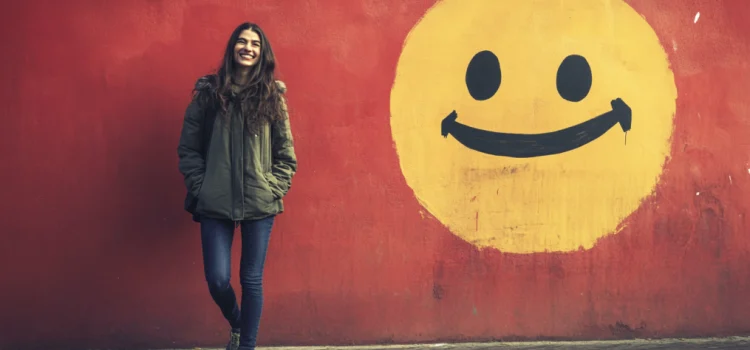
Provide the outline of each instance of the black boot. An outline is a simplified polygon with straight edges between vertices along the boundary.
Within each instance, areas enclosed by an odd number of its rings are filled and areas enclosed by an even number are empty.
[[[239,346],[240,338],[240,330],[238,329],[232,329],[230,333],[230,340],[227,346],[226,345],[226,350],[238,350]]]

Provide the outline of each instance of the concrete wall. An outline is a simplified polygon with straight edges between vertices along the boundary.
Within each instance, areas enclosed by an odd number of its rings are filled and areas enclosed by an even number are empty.
[[[194,80],[218,64],[225,41],[234,26],[247,19],[261,23],[273,42],[288,92],[300,169],[273,234],[266,270],[266,301],[260,333],[261,344],[330,344],[557,338],[576,339],[747,334],[750,330],[750,244],[747,213],[750,202],[749,42],[750,12],[743,0],[588,2],[462,2],[341,0],[273,1],[34,1],[4,3],[0,16],[2,94],[0,236],[0,348],[142,348],[216,346],[225,343],[226,325],[211,301],[202,274],[198,227],[182,209],[184,187],[176,167],[176,147],[183,114]],[[496,132],[534,134],[563,129],[610,111],[617,97],[631,109],[632,126],[625,141],[622,104],[603,135],[577,149],[555,152],[573,141],[561,134],[538,149],[551,154],[527,159],[512,156],[522,148],[478,146],[454,124],[443,138],[441,122],[454,110],[461,124]],[[464,84],[472,57],[483,49],[492,52],[499,62],[502,80]],[[573,80],[556,85],[563,56],[581,54],[591,70],[591,86],[586,90],[585,68]],[[498,74],[489,55],[479,59],[479,78]]]

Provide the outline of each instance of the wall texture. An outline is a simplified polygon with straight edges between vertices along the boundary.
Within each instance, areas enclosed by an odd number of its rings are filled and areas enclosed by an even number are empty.
[[[184,190],[177,168],[176,147],[183,115],[194,79],[216,66],[230,31],[243,20],[260,22],[272,40],[287,86],[300,169],[272,237],[266,272],[266,301],[259,339],[262,344],[333,344],[553,338],[576,339],[750,334],[750,243],[747,213],[750,206],[750,68],[750,11],[743,0],[613,1],[460,2],[343,0],[269,1],[32,1],[3,3],[0,17],[2,94],[0,236],[0,348],[141,348],[217,346],[225,342],[227,328],[210,299],[202,274],[198,227],[182,209]],[[599,129],[588,127],[546,139],[532,136],[577,124],[604,113]],[[517,153],[531,150],[545,155],[518,159]],[[560,61],[569,54],[581,55],[565,64]],[[514,143],[519,137],[537,148]],[[575,140],[592,138],[578,149]],[[458,120],[444,119],[456,110]]]

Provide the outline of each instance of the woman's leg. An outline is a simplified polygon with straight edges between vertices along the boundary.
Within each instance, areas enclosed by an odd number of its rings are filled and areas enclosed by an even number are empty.
[[[241,303],[242,315],[240,345],[240,350],[250,350],[255,348],[257,336],[263,303],[263,291],[262,284],[264,264],[271,231],[274,221],[274,216],[259,220],[242,222],[242,254],[240,266],[240,280],[242,288],[242,299]]]
[[[231,250],[234,231],[233,221],[227,220],[220,220],[208,218],[201,218],[201,236],[205,277],[208,285],[211,296],[220,309],[224,317],[229,321],[230,325],[234,330],[240,328],[240,311],[237,304],[235,293],[230,283],[231,267]]]

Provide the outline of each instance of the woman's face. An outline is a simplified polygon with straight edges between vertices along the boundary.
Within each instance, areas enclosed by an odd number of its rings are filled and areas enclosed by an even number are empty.
[[[257,63],[260,56],[261,44],[259,35],[255,32],[249,29],[247,29],[241,33],[234,47],[234,58],[237,64],[243,67],[251,67]]]

